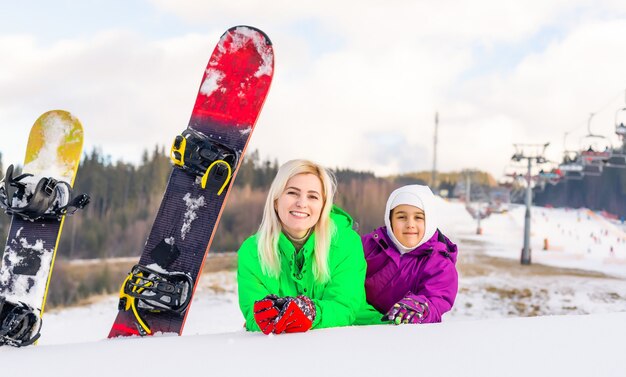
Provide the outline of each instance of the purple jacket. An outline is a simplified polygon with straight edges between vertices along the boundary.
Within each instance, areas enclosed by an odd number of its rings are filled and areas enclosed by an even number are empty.
[[[365,285],[367,301],[382,314],[387,313],[395,303],[406,297],[410,297],[419,302],[428,304],[429,312],[421,323],[441,322],[442,315],[450,310],[454,303],[458,288],[458,275],[455,265],[457,257],[457,246],[438,230],[434,234],[430,239],[414,250],[402,255],[396,250],[387,234],[386,227],[381,227],[373,232],[362,237],[365,256],[367,263],[367,269]]]

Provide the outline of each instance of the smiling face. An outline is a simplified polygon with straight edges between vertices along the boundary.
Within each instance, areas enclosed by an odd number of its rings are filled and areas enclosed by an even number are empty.
[[[391,213],[391,223],[393,234],[399,242],[407,248],[416,247],[424,236],[425,228],[425,215],[423,210],[411,205],[406,205],[402,204],[394,208]]]
[[[322,194],[323,190],[321,181],[316,175],[305,173],[303,174],[298,174],[289,179],[283,192],[275,202],[275,208],[284,231],[294,238],[301,238],[305,236],[309,229],[315,226],[319,220],[321,211],[324,203]]]

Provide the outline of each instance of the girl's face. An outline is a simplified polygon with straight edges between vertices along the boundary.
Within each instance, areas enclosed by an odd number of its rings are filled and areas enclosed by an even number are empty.
[[[295,238],[300,238],[304,237],[309,229],[315,226],[319,219],[323,205],[322,184],[317,175],[306,173],[296,175],[289,179],[283,192],[275,202],[275,209],[282,225],[284,231]]]
[[[425,226],[425,215],[423,210],[411,205],[399,205],[392,210],[391,215],[391,223],[393,234],[401,244],[408,248],[417,246],[424,236]]]

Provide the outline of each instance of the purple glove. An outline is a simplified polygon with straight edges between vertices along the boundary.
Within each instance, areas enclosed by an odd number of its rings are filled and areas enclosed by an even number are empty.
[[[417,301],[410,297],[405,297],[394,305],[383,318],[383,320],[388,320],[397,325],[402,324],[409,324],[421,323],[425,317],[429,315],[429,309],[428,304]]]

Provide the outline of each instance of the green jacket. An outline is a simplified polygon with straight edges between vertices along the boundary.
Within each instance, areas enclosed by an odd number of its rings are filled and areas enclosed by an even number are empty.
[[[334,327],[351,325],[355,320],[356,313],[366,299],[364,286],[366,267],[360,236],[352,229],[353,220],[347,213],[337,207],[333,207],[330,217],[336,228],[332,238],[328,259],[329,263],[330,281],[325,284],[316,283],[312,270],[314,240],[315,234],[311,235],[300,252],[304,252],[304,261],[302,271],[298,271],[294,260],[295,248],[285,235],[281,233],[278,245],[281,258],[281,274],[277,279],[263,274],[258,258],[257,235],[249,237],[241,246],[238,252],[238,288],[239,304],[246,321],[246,329],[250,331],[261,331],[254,319],[253,306],[255,301],[260,300],[272,293],[281,297],[304,295],[312,299],[316,307],[316,315],[312,328]]]

